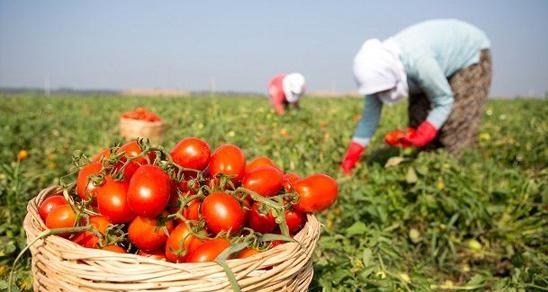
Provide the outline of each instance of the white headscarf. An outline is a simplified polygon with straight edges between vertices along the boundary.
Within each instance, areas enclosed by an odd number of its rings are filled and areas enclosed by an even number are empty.
[[[287,101],[291,103],[294,103],[298,101],[300,97],[304,94],[305,88],[305,79],[303,75],[299,73],[292,73],[287,75],[286,75],[282,81],[282,85],[285,96]]]
[[[354,74],[360,95],[369,95],[384,92],[376,95],[385,103],[395,103],[408,95],[408,91],[407,76],[403,64],[400,59],[400,50],[391,38],[383,42],[376,39],[370,39],[364,43],[354,59]]]

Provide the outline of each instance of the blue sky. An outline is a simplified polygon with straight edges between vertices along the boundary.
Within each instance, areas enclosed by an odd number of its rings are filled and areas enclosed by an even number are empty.
[[[43,86],[45,79],[49,79],[52,87],[97,88],[121,89],[154,87],[199,90],[208,88],[210,80],[214,77],[217,90],[255,91],[264,92],[269,78],[279,72],[300,71],[307,77],[310,91],[323,90],[355,91],[351,67],[353,56],[365,39],[374,37],[385,38],[409,25],[426,19],[452,17],[471,22],[485,31],[492,40],[494,60],[494,80],[492,95],[506,96],[534,94],[541,97],[548,89],[548,1],[472,1],[466,0],[450,1],[225,1],[11,1],[0,0],[0,86]]]

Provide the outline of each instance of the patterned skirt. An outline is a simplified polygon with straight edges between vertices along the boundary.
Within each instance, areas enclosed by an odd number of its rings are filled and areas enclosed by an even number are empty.
[[[474,145],[476,141],[477,132],[483,112],[484,103],[486,102],[492,78],[492,64],[490,51],[487,49],[481,51],[479,63],[470,66],[460,70],[448,78],[454,97],[454,102],[452,110],[447,120],[440,130],[437,137],[424,149],[433,149],[443,147],[452,153],[457,154],[463,149]],[[416,128],[426,119],[432,105],[424,93],[409,96],[409,105],[408,110],[409,122],[409,126]]]

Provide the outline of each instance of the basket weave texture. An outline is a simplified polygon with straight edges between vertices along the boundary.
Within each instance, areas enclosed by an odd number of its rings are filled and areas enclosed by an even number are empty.
[[[39,240],[31,247],[32,261],[33,287],[35,291],[218,291],[231,290],[230,282],[221,266],[215,263],[183,263],[177,264],[131,254],[122,254],[101,250],[85,248],[59,236],[49,236]],[[293,238],[299,243],[291,242],[279,245],[269,250],[244,259],[227,260],[227,264],[233,272],[242,291],[306,291],[312,279],[313,270],[311,257],[320,234],[320,224],[313,215],[308,215],[304,228]],[[28,244],[47,228],[38,213],[38,206],[48,196],[60,192],[59,187],[50,187],[43,190],[28,203],[24,225]]]
[[[154,142],[159,143],[163,137],[164,129],[164,125],[161,121],[153,122],[131,119],[124,118],[120,118],[119,125],[120,135],[126,139],[126,140],[130,140],[138,138],[147,138]]]

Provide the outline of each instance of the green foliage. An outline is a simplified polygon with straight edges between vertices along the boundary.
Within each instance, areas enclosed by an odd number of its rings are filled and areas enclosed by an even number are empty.
[[[548,102],[537,100],[489,101],[480,131],[478,145],[457,159],[442,151],[423,153],[389,148],[382,143],[382,134],[393,128],[406,126],[405,105],[385,108],[381,127],[352,178],[342,177],[337,168],[351,136],[363,103],[362,99],[303,99],[302,109],[279,118],[274,114],[265,98],[202,97],[182,98],[135,98],[111,96],[77,97],[0,96],[0,277],[5,278],[16,255],[24,247],[25,237],[21,224],[26,212],[26,202],[42,189],[70,171],[71,156],[77,149],[91,156],[104,147],[119,141],[117,123],[120,113],[141,105],[159,114],[168,126],[163,144],[169,150],[182,136],[204,137],[214,148],[222,143],[233,143],[242,147],[248,156],[267,155],[286,170],[305,174],[324,172],[339,178],[340,192],[336,205],[318,216],[325,225],[314,259],[315,276],[310,289],[327,291],[392,290],[484,289],[520,291],[541,289],[548,286],[547,186],[548,136]],[[18,286],[25,289],[31,288],[30,260],[29,256],[18,271]],[[19,150],[28,150],[28,158],[18,162],[16,157]],[[0,280],[0,287],[5,287],[6,283]]]

